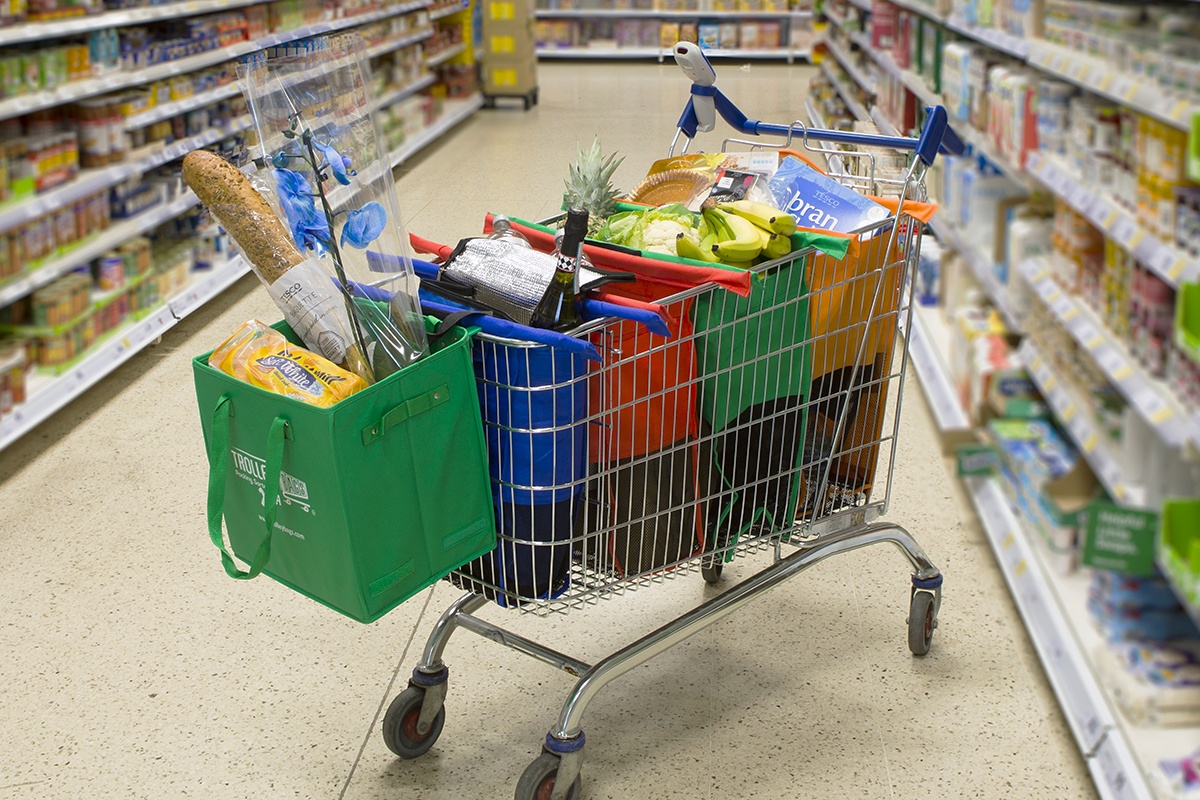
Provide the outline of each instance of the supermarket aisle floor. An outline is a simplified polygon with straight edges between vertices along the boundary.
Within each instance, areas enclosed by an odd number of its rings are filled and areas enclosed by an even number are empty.
[[[212,347],[247,317],[277,318],[266,293],[249,277],[0,457],[0,601],[6,609],[0,631],[0,798],[49,798],[506,798],[535,754],[571,683],[568,676],[465,633],[452,641],[445,657],[453,672],[445,730],[433,752],[419,762],[399,762],[385,749],[377,729],[386,703],[401,689],[434,620],[457,593],[442,582],[373,625],[360,627],[264,579],[248,584],[226,579],[204,530],[205,459],[191,386],[189,357]],[[931,656],[914,660],[905,648],[906,565],[891,548],[860,551],[830,560],[607,688],[586,719],[585,798],[1083,798],[1095,795],[976,521],[939,455],[927,410],[918,400],[906,404],[892,518],[913,530],[948,576],[941,625]],[[555,210],[575,142],[600,131],[604,147],[627,155],[617,183],[629,187],[665,149],[687,86],[673,65],[544,65],[539,108],[482,113],[406,171],[398,187],[409,228],[448,243],[478,228],[486,209],[535,218]],[[515,629],[592,660],[712,594],[695,576],[555,620],[507,618]],[[720,85],[750,116],[783,121],[799,115],[812,69],[756,65],[747,71],[723,67]],[[726,569],[727,580],[749,575],[755,563],[737,561]]]

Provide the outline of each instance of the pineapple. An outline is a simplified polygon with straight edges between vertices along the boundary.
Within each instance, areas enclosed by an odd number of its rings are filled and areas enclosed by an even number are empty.
[[[569,166],[569,178],[565,181],[564,207],[579,206],[589,211],[589,222],[588,237],[593,236],[604,224],[607,218],[615,212],[614,198],[617,194],[610,181],[612,175],[623,161],[623,157],[617,159],[615,152],[603,159],[598,138],[594,138],[592,145],[586,151],[577,142],[577,163]]]

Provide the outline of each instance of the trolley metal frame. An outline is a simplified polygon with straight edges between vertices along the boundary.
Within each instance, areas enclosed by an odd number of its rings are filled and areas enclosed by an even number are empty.
[[[516,800],[578,798],[585,739],[581,719],[599,691],[616,679],[742,607],[746,603],[830,556],[883,542],[894,544],[911,564],[909,644],[915,655],[927,653],[941,605],[942,574],[908,531],[898,524],[882,521],[890,499],[904,378],[907,370],[907,348],[900,348],[898,372],[889,364],[882,377],[859,374],[867,337],[863,335],[854,363],[851,389],[882,382],[884,392],[894,382],[895,402],[890,434],[858,445],[870,460],[885,454],[888,462],[881,499],[876,488],[835,498],[828,494],[836,480],[834,460],[846,453],[826,453],[804,467],[819,485],[814,494],[805,483],[804,494],[816,500],[782,526],[762,523],[733,542],[716,536],[702,547],[633,574],[581,563],[580,547],[606,531],[601,525],[584,537],[575,532],[552,543],[514,540],[500,520],[500,546],[572,545],[574,585],[556,596],[520,597],[498,579],[492,582],[475,574],[456,577],[469,591],[440,615],[406,690],[391,703],[383,724],[384,741],[400,757],[414,758],[428,751],[442,731],[449,672],[442,659],[451,636],[459,629],[469,630],[578,678],[546,738],[543,753],[526,770],[517,785]],[[616,593],[700,570],[711,584],[719,578],[721,564],[733,556],[774,547],[774,563],[688,612],[591,665],[476,616],[490,599],[507,598],[519,611],[538,613],[565,612]],[[742,134],[785,136],[784,148],[797,139],[809,150],[865,159],[866,169],[842,178],[876,193],[888,182],[876,178],[873,155],[814,147],[813,142],[840,142],[856,146],[914,151],[915,156],[895,187],[899,194],[899,214],[863,234],[874,234],[885,255],[899,253],[897,263],[880,267],[899,269],[898,296],[904,295],[918,253],[920,225],[904,215],[904,203],[923,198],[923,175],[941,147],[953,151],[961,147],[947,131],[945,109],[931,107],[920,139],[875,136],[811,129],[798,121],[784,127],[748,120],[713,86],[693,86],[693,95],[716,98],[716,110]],[[875,314],[890,283],[882,278],[876,280],[865,325],[883,321],[890,325],[911,321],[911,299],[899,298],[885,319]],[[760,275],[821,255],[805,251],[753,268]],[[710,285],[674,294],[660,302],[678,307],[717,290]],[[696,135],[696,116],[690,99],[676,133],[690,140]],[[841,401],[832,440],[839,444],[853,423]],[[584,324],[571,335],[593,338],[604,333],[611,320]],[[484,336],[484,347],[530,347],[527,343]],[[522,486],[532,493],[561,490],[570,486]],[[537,435],[554,435],[560,427],[536,428]],[[726,140],[723,148],[733,142],[761,147],[758,141]],[[549,386],[552,391],[569,385],[571,379]],[[598,380],[595,371],[580,379]],[[785,542],[796,550],[784,555]]]

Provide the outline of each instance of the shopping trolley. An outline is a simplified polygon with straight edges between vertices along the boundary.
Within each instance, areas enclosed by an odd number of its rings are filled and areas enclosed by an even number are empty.
[[[754,267],[746,297],[710,283],[683,289],[644,276],[630,290],[661,306],[673,336],[654,336],[629,320],[596,319],[570,332],[596,346],[600,363],[530,342],[478,334],[475,347],[477,380],[489,450],[498,535],[497,550],[449,576],[467,592],[438,619],[408,685],[387,709],[382,732],[388,748],[404,759],[426,753],[442,733],[449,673],[442,656],[454,631],[467,629],[578,677],[542,750],[517,781],[516,800],[578,798],[584,745],[582,718],[590,703],[607,684],[830,555],[882,542],[896,544],[912,566],[907,642],[915,655],[928,653],[940,609],[942,576],[908,531],[882,519],[890,500],[907,354],[894,348],[897,330],[911,318],[908,284],[919,250],[922,223],[908,212],[923,200],[923,174],[941,148],[959,150],[942,108],[930,108],[920,139],[885,137],[749,121],[715,87],[715,73],[690,45],[678,45],[677,56],[694,82],[675,140],[713,129],[715,111],[742,134],[776,136],[816,153],[833,153],[816,142],[915,152],[910,164],[894,181],[875,174],[873,153],[837,151],[839,163],[863,162],[838,177],[873,194],[892,194],[896,215],[856,233],[850,255],[840,261],[811,248]],[[740,555],[773,550],[772,565],[592,665],[485,620],[476,614],[489,603],[536,615],[576,613],[607,598],[699,572],[708,583],[719,583],[723,564]],[[722,144],[762,147],[758,140],[728,139]]]

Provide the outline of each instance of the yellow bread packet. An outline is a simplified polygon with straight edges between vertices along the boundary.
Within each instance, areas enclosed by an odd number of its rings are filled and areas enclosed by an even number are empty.
[[[242,325],[209,356],[209,365],[251,385],[313,405],[326,408],[369,385],[361,377],[334,364],[326,358],[292,344],[279,332],[257,320],[251,320]]]

